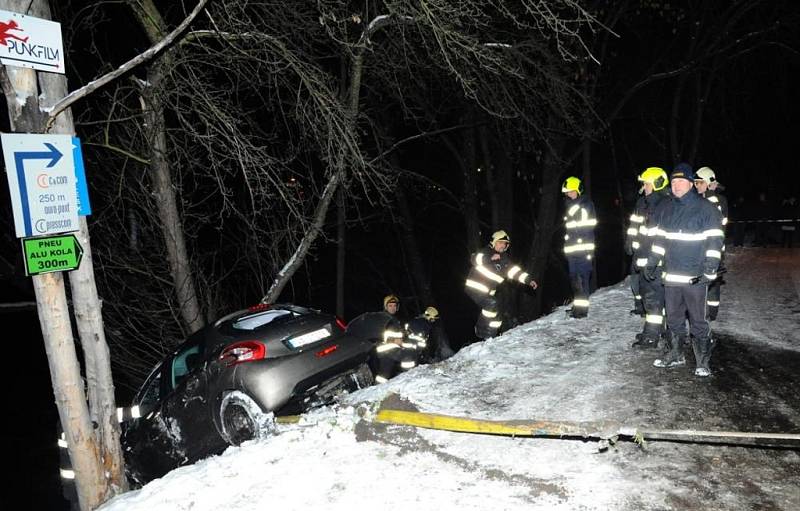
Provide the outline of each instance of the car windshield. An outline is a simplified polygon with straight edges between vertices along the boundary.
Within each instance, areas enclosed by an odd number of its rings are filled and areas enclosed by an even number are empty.
[[[292,311],[281,309],[274,309],[243,316],[234,321],[231,326],[236,330],[240,330],[253,331],[267,324],[280,319],[286,319],[296,316]]]

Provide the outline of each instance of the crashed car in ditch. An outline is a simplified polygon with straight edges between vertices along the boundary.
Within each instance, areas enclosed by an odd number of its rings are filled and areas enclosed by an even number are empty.
[[[122,443],[130,480],[141,485],[179,466],[191,463],[258,436],[269,429],[275,416],[296,414],[334,401],[344,393],[371,385],[374,380],[366,362],[374,343],[346,332],[344,323],[334,316],[295,305],[260,305],[226,316],[194,334],[154,369],[137,394],[129,413],[133,415],[123,422]]]

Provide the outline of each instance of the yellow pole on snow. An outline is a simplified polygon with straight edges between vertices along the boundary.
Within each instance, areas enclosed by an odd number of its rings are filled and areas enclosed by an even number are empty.
[[[775,447],[800,447],[800,434],[780,433],[761,433],[718,431],[641,429],[633,427],[624,427],[613,421],[594,421],[580,422],[558,421],[527,421],[523,420],[499,421],[476,419],[392,409],[380,409],[375,418],[377,423],[410,426],[448,431],[521,437],[542,437],[573,438],[607,440],[621,437],[640,442],[645,439],[697,443],[707,443]]]

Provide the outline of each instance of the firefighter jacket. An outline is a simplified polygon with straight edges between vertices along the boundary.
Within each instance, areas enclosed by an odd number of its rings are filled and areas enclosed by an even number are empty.
[[[704,277],[706,281],[714,281],[721,257],[724,235],[722,228],[722,217],[718,209],[692,189],[681,198],[673,197],[662,201],[654,214],[654,226],[651,249],[647,265],[648,272],[655,270],[658,266],[662,266],[664,286],[684,286],[696,283]]]
[[[507,279],[528,285],[532,279],[529,273],[513,262],[506,253],[500,253],[489,247],[485,247],[471,256],[472,267],[465,284],[468,289],[492,296],[496,294],[496,287]],[[492,257],[496,254],[500,256],[499,260],[492,262]]]
[[[636,251],[640,249],[641,245],[640,239],[647,234],[644,226],[646,209],[645,195],[641,195],[638,199],[629,220],[629,224],[626,233],[625,251],[628,255],[633,256],[635,261]]]
[[[381,340],[380,338],[375,347],[376,355],[381,356],[397,353],[401,348],[406,347],[407,340],[406,340],[402,323],[397,318],[384,311],[386,318],[386,325],[383,330]]]
[[[409,343],[413,343],[415,349],[416,349],[421,353],[427,349],[427,345],[433,326],[433,322],[421,315],[413,319],[408,323],[406,325],[406,335]]]
[[[725,196],[717,192],[718,191],[708,189],[704,195],[706,199],[717,207],[721,213],[722,217],[722,221],[723,231],[726,227],[728,222],[728,202]]]
[[[632,254],[635,267],[640,270],[647,265],[648,257],[651,251],[652,241],[656,233],[654,216],[657,209],[664,199],[670,197],[669,192],[665,189],[659,191],[655,191],[648,195],[643,195],[637,202],[637,208],[632,216],[631,226],[635,225],[633,218],[635,214],[640,219],[637,229],[636,237],[631,240],[633,252]],[[628,231],[628,238],[631,239],[631,227]]]
[[[591,259],[595,250],[594,237],[594,229],[597,224],[594,205],[587,197],[579,196],[575,199],[566,199],[565,227],[566,231],[565,235],[564,252],[567,258],[573,257]]]

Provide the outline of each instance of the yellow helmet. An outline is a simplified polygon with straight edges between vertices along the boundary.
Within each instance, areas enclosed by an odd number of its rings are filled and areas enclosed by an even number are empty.
[[[666,172],[661,167],[649,167],[638,177],[638,181],[652,184],[656,191],[660,190],[666,187],[669,182]]]
[[[498,241],[504,241],[510,244],[510,239],[507,233],[503,230],[498,230],[492,234],[492,238],[490,244],[491,248],[495,248],[495,243]]]
[[[566,179],[562,185],[561,193],[565,193],[570,191],[574,191],[581,195],[583,189],[582,185],[581,180],[573,176],[571,176]]]
[[[392,294],[385,296],[383,300],[383,302],[384,308],[385,310],[389,303],[395,303],[399,305],[400,300],[399,299],[396,295]]]
[[[433,321],[437,320],[439,316],[439,312],[436,308],[431,306],[432,307],[427,307],[424,312],[423,315],[428,321]]]

